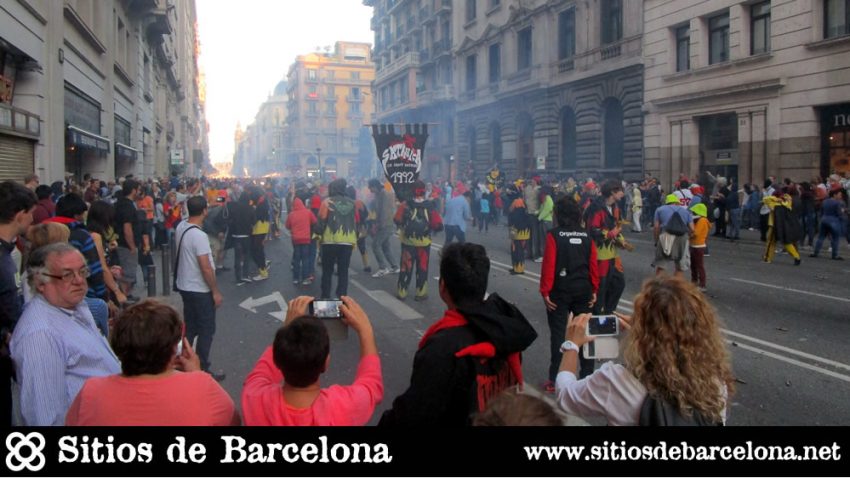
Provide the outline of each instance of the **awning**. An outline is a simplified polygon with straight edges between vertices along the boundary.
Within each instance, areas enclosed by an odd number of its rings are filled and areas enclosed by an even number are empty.
[[[68,143],[83,148],[87,148],[96,150],[101,153],[106,154],[110,153],[110,139],[92,133],[73,126],[68,126]]]
[[[132,161],[138,160],[139,150],[135,149],[121,143],[115,142],[115,153],[116,159],[120,159]]]

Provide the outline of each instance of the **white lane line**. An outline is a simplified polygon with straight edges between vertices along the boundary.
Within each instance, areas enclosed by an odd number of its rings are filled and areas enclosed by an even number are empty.
[[[524,274],[516,276],[534,283],[538,283],[540,278],[539,274],[526,270]],[[507,271],[513,270],[513,265],[506,264],[496,261],[491,258],[491,264]],[[438,250],[442,250],[443,246],[442,244],[432,243],[432,247]]]
[[[762,283],[760,282],[747,280],[736,278],[729,278],[732,280],[738,282],[770,288],[802,294],[823,298],[844,302],[850,303],[850,299],[826,295],[802,290]]]
[[[826,375],[846,382],[850,382],[850,376],[831,371],[826,369],[790,358],[789,357],[777,354],[744,344],[736,342],[737,347],[745,349],[758,354],[767,356],[772,358]],[[731,344],[731,339],[726,341]]]
[[[358,282],[354,280],[349,280],[349,282],[375,301],[383,306],[398,318],[405,321],[421,319],[425,317],[424,316],[395,297],[383,290],[377,290],[373,291],[369,290]]]

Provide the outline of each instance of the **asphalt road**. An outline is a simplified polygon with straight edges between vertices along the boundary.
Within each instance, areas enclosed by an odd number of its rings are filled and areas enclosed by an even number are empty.
[[[850,425],[850,289],[847,285],[850,263],[804,257],[802,266],[795,267],[789,255],[778,255],[773,264],[761,263],[762,247],[754,233],[743,232],[748,240],[737,243],[710,239],[711,257],[707,258],[708,294],[724,325],[737,382],[729,413],[730,425]],[[212,353],[213,367],[228,373],[223,385],[239,405],[242,382],[280,325],[277,292],[286,301],[298,295],[318,295],[318,282],[310,287],[293,286],[289,269],[291,246],[286,236],[267,245],[267,254],[272,262],[271,278],[267,281],[236,287],[231,271],[218,275],[225,301],[217,314],[217,331]],[[413,357],[422,334],[445,311],[437,292],[438,260],[443,234],[437,235],[431,257],[430,299],[424,302],[400,301],[395,297],[397,274],[376,279],[363,272],[358,252],[352,258],[350,294],[361,303],[373,323],[382,360],[386,397],[373,418],[372,424],[408,385]],[[528,262],[526,276],[508,275],[509,253],[506,227],[497,225],[484,234],[469,230],[467,240],[486,245],[493,264],[488,289],[516,303],[536,328],[540,338],[524,353],[524,375],[529,386],[540,388],[548,366],[548,330],[545,309],[538,293],[539,264]],[[623,256],[627,286],[620,307],[628,313],[643,280],[654,274],[650,266],[654,250],[650,233],[629,235],[637,250]],[[332,343],[330,371],[323,377],[323,384],[351,382],[359,359],[359,345],[353,332],[347,340]],[[267,303],[249,310],[251,299]],[[228,253],[227,265],[232,267],[232,257]],[[393,244],[397,257],[400,245]]]

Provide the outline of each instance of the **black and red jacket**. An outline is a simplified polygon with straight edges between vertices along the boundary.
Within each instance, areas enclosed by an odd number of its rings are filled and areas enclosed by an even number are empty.
[[[599,283],[597,253],[594,243],[588,232],[581,230],[571,230],[561,227],[550,230],[547,234],[540,283],[540,292],[543,297],[554,296],[572,296],[584,293],[594,293],[598,291]]]

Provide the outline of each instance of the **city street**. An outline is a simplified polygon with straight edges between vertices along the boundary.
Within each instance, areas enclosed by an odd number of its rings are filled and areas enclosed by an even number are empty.
[[[729,425],[850,425],[850,351],[846,346],[850,338],[846,279],[850,263],[805,257],[798,268],[787,255],[779,255],[773,264],[761,263],[762,246],[755,232],[746,233],[748,240],[736,244],[710,239],[711,257],[707,259],[708,293],[723,322],[737,381],[729,415]],[[267,253],[273,263],[269,281],[236,287],[231,272],[220,273],[219,282],[226,301],[217,314],[218,327],[212,352],[213,367],[228,373],[223,385],[239,404],[242,382],[279,327],[283,302],[302,294],[319,294],[319,282],[309,287],[293,287],[288,268],[292,248],[286,236],[267,245]],[[424,331],[441,316],[444,309],[437,292],[438,260],[443,234],[435,237],[429,284],[431,298],[423,303],[395,299],[396,274],[375,280],[362,272],[357,251],[352,258],[350,293],[364,307],[374,325],[384,373],[385,397],[371,422],[376,424],[382,411],[390,407],[393,399],[406,389],[417,344]],[[539,264],[528,262],[525,276],[510,276],[507,228],[497,225],[484,235],[470,229],[467,240],[486,245],[492,261],[489,291],[498,293],[518,305],[538,331],[539,337],[524,355],[524,371],[527,385],[539,390],[548,364],[548,330],[544,306],[538,292]],[[627,287],[619,308],[628,314],[642,281],[652,274],[653,247],[651,233],[629,235],[637,250],[623,255]],[[322,383],[349,383],[353,378],[360,350],[353,332],[346,341],[331,343],[331,368]],[[233,266],[229,252],[226,265]]]

